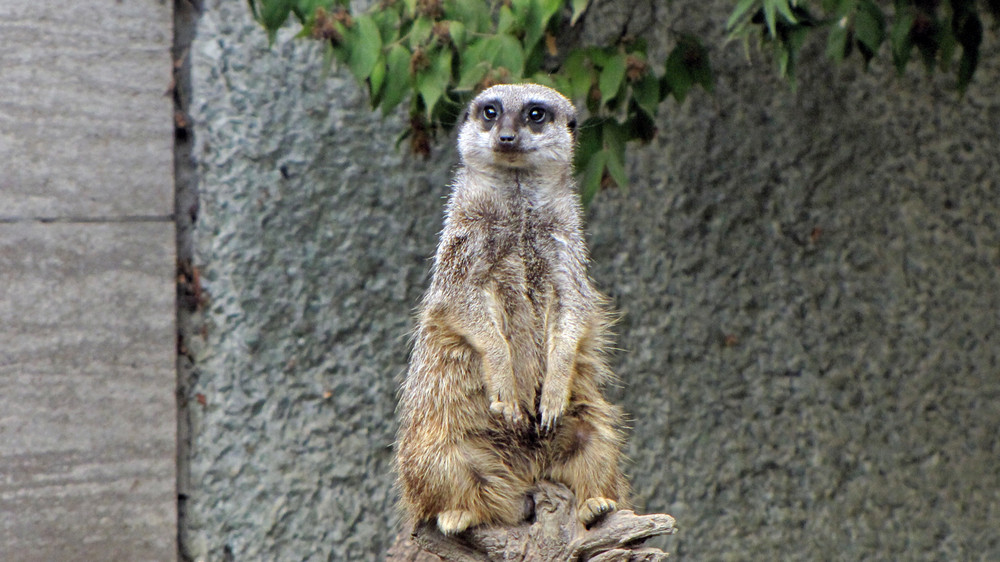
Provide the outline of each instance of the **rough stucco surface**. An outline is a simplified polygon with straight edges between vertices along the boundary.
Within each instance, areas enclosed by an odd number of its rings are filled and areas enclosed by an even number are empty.
[[[629,470],[640,507],[674,514],[682,531],[662,544],[681,559],[884,560],[1000,559],[1000,341],[1000,100],[991,87],[1000,75],[995,41],[984,44],[984,65],[965,99],[957,102],[946,76],[928,80],[919,71],[901,80],[877,65],[866,75],[852,63],[837,69],[807,52],[796,93],[776,79],[769,64],[748,62],[735,44],[713,48],[719,81],[714,96],[696,92],[685,105],[664,104],[659,139],[630,153],[631,188],[601,193],[588,214],[594,277],[624,313],[617,364],[624,383],[608,392],[632,415]],[[208,301],[202,313],[204,332],[187,334],[194,365],[183,386],[191,432],[181,540],[191,558],[350,560],[378,558],[394,536],[390,466],[396,379],[405,367],[410,314],[424,287],[453,156],[445,139],[427,164],[392,148],[401,123],[369,113],[356,85],[342,72],[323,78],[318,50],[283,35],[271,50],[239,2],[207,2],[192,47],[192,110],[200,195],[195,251]],[[718,36],[727,3],[678,2],[657,14],[664,26]]]
[[[195,252],[208,302],[204,312],[204,336],[189,340],[196,365],[185,390],[191,431],[189,475],[182,541],[186,556],[211,560],[304,559],[362,560],[389,543],[393,513],[390,468],[396,381],[405,366],[410,311],[420,297],[438,224],[449,160],[426,164],[392,148],[399,122],[386,123],[368,110],[353,79],[337,76],[323,78],[321,52],[286,35],[270,50],[263,32],[249,21],[244,2],[210,2],[205,4],[192,50],[192,107],[200,198]]]

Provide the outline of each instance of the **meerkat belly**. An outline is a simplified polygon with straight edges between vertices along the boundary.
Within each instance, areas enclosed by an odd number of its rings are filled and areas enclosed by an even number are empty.
[[[531,412],[535,411],[535,399],[542,383],[546,367],[546,311],[553,296],[553,291],[545,275],[540,274],[544,264],[538,255],[529,250],[510,254],[498,270],[496,287],[498,300],[502,304],[506,327],[504,331],[510,347],[514,372],[519,388],[525,389],[526,395],[522,397]]]

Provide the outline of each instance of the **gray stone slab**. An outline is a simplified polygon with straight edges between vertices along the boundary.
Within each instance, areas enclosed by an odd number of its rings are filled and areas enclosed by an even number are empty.
[[[171,3],[153,0],[135,2],[46,0],[39,2],[0,2],[0,121],[0,160],[5,168],[0,173],[0,218],[23,217],[110,217],[141,215],[165,216],[173,213],[172,156],[172,101],[168,91],[171,79]]]
[[[169,560],[176,559],[174,287],[174,226],[170,222],[46,224],[21,222],[0,225],[0,438],[0,560]]]

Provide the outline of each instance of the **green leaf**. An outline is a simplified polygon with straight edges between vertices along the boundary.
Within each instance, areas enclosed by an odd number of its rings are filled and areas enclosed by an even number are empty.
[[[630,105],[625,126],[629,136],[629,140],[638,140],[644,143],[648,142],[655,138],[658,132],[654,118],[645,111],[643,111],[633,99]]]
[[[577,100],[585,98],[588,94],[594,79],[594,71],[586,62],[586,56],[583,50],[574,50],[567,58],[563,65],[564,73],[568,78],[570,88],[568,96],[572,99]]]
[[[295,0],[292,4],[292,11],[303,25],[311,18],[318,7],[330,8],[330,0]]]
[[[846,56],[850,34],[846,26],[842,22],[837,22],[831,27],[828,38],[826,51],[828,56],[836,62],[840,62]]]
[[[623,188],[627,187],[627,179],[624,166],[625,160],[625,151],[627,139],[627,132],[624,126],[616,121],[612,120],[607,120],[602,128],[603,138],[603,143],[605,151],[608,155],[605,162],[606,169],[611,177],[619,187]]]
[[[649,72],[637,82],[632,85],[633,97],[641,109],[651,117],[656,116],[658,106],[661,100],[660,84],[653,72]]]
[[[559,12],[563,5],[563,0],[536,0],[541,19],[546,25],[551,21],[552,17]]]
[[[714,77],[711,67],[708,50],[702,45],[698,38],[692,35],[684,35],[681,39],[680,44],[683,50],[683,60],[688,69],[692,83],[701,85],[706,91],[711,92],[714,87]]]
[[[574,156],[574,167],[578,172],[582,172],[586,167],[593,156],[603,148],[603,122],[608,118],[600,117],[591,117],[580,124],[577,130],[577,145]]]
[[[957,33],[956,39],[962,46],[962,54],[959,65],[958,74],[958,88],[961,93],[965,92],[978,65],[980,45],[982,41],[983,27],[978,15],[974,13],[968,13]]]
[[[457,49],[462,49],[465,47],[466,33],[466,26],[460,21],[456,21],[448,21],[448,32],[452,41]]]
[[[524,32],[523,45],[525,51],[530,52],[537,44],[542,37],[549,20],[543,20],[538,4],[538,0],[513,0],[512,4],[515,14],[523,25]]]
[[[574,27],[587,8],[590,0],[572,0],[571,5],[572,9],[572,13],[570,25]]]
[[[604,121],[602,128],[603,147],[610,152],[611,156],[616,159],[623,165],[625,157],[625,145],[628,139],[628,132],[624,125],[613,119],[608,119]]]
[[[525,50],[525,56],[524,69],[522,73],[525,76],[541,71],[546,59],[546,50],[541,44],[537,44],[535,47],[529,50]]]
[[[414,20],[409,32],[409,45],[413,50],[427,42],[433,30],[433,22],[425,16],[421,16]]]
[[[913,46],[913,42],[911,36],[911,30],[914,20],[914,16],[911,10],[897,11],[890,33],[890,39],[893,61],[898,73],[902,74],[910,58]]]
[[[856,0],[823,0],[821,4],[824,10],[825,11],[831,13],[837,17],[841,18],[855,11]]]
[[[776,28],[776,20],[777,16],[776,11],[776,2],[781,0],[764,0],[763,7],[765,20],[769,33],[769,37],[773,39],[777,37]]]
[[[609,156],[606,161],[606,168],[612,179],[618,187],[623,189],[628,187],[628,183],[624,165],[615,158]]]
[[[496,32],[498,34],[505,34],[511,32],[514,28],[518,21],[510,7],[506,5],[502,5],[499,11],[499,17]]]
[[[602,68],[609,63],[610,58],[618,53],[617,49],[612,47],[589,47],[585,49],[586,56],[597,66]]]
[[[561,72],[551,76],[555,84],[553,87],[569,99],[573,99],[573,90],[569,79],[565,72]]]
[[[447,0],[444,4],[444,13],[447,19],[461,21],[474,33],[483,33],[487,32],[492,24],[489,8],[489,3],[482,0]]]
[[[452,52],[448,50],[440,50],[430,55],[432,60],[430,66],[416,75],[416,88],[424,102],[428,118],[430,118],[436,105],[443,95],[451,79],[451,66]]]
[[[488,62],[482,61],[475,65],[469,66],[463,70],[458,82],[456,90],[465,92],[473,90],[487,74],[491,67]]]
[[[492,67],[492,59],[493,53],[486,50],[491,46],[486,40],[473,40],[466,48],[460,59],[461,66],[458,84],[458,89],[464,91],[470,91],[479,83]]]
[[[267,0],[260,3],[259,20],[268,33],[269,41],[273,43],[278,29],[284,24],[288,17],[294,4],[294,0]]]
[[[664,80],[678,103],[683,102],[693,82],[693,79],[687,66],[684,61],[684,49],[683,44],[678,44],[667,57]]]
[[[866,60],[870,60],[878,50],[885,37],[885,17],[880,8],[870,0],[861,0],[855,18],[855,36],[858,42],[868,50],[864,55]]]
[[[351,29],[351,48],[348,61],[348,65],[357,80],[362,82],[369,77],[379,57],[382,47],[381,37],[377,26],[371,16],[363,15],[355,18],[354,25]]]
[[[585,164],[583,171],[580,192],[581,203],[587,207],[599,190],[605,167],[609,156],[608,152],[602,150],[593,154]]]
[[[922,57],[925,66],[928,72],[933,71],[936,61],[937,54],[940,48],[941,34],[941,24],[935,19],[930,22],[931,29],[914,38],[914,42]]]
[[[794,64],[795,60],[794,53],[784,46],[780,46],[774,50],[776,61],[779,68],[780,75],[793,82],[793,87],[794,89],[795,69]]]
[[[791,9],[789,5],[788,0],[776,0],[775,5],[777,10],[786,21],[791,24],[796,24],[798,23],[797,19]]]
[[[601,104],[604,105],[616,96],[624,81],[626,66],[626,55],[619,52],[616,56],[610,57],[605,65],[602,69],[599,79],[599,88],[601,92]]]
[[[370,93],[370,100],[373,108],[377,105],[377,101],[381,92],[386,74],[386,62],[383,56],[380,54],[368,78]]]
[[[554,89],[561,90],[552,75],[542,72],[537,72],[530,77],[531,82],[542,85],[547,86]]]
[[[938,34],[938,39],[940,51],[940,66],[942,70],[948,70],[953,59],[954,54],[958,44],[950,26],[946,25],[941,25]]]
[[[383,115],[386,115],[397,106],[411,89],[411,83],[409,73],[409,66],[411,55],[409,50],[399,44],[395,44],[390,49],[386,57],[387,67],[384,91],[381,102]]]
[[[759,0],[739,0],[736,6],[726,22],[725,27],[728,31],[734,29],[735,25],[743,19],[751,9],[757,7]]]
[[[499,35],[486,41],[490,45],[489,49],[493,51],[492,63],[494,68],[502,67],[507,69],[511,75],[511,79],[519,79],[523,74],[525,59],[521,44],[516,38],[510,35]]]
[[[388,44],[394,42],[398,37],[400,21],[399,14],[394,10],[380,10],[374,12],[372,16],[378,26],[383,44]]]

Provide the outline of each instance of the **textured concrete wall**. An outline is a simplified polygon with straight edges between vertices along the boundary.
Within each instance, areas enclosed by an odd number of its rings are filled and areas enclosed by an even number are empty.
[[[400,122],[384,122],[368,110],[353,79],[339,74],[324,78],[320,52],[283,34],[274,49],[269,49],[263,32],[248,21],[244,2],[211,2],[205,4],[192,50],[192,107],[200,200],[195,249],[204,289],[208,295],[204,335],[187,339],[196,363],[186,393],[191,428],[189,489],[185,490],[183,545],[189,556],[217,560],[230,550],[237,560],[305,558],[363,560],[386,544],[393,507],[389,469],[394,431],[395,377],[405,369],[410,313],[422,292],[435,239],[451,156],[426,163],[392,147]]]
[[[964,100],[956,100],[946,76],[928,80],[918,70],[901,80],[877,64],[869,75],[850,65],[837,69],[807,52],[796,93],[774,78],[770,64],[748,62],[736,45],[714,47],[719,89],[713,97],[697,93],[686,105],[665,104],[659,139],[630,153],[630,190],[601,193],[588,215],[594,277],[625,314],[616,362],[624,384],[609,391],[634,419],[628,450],[636,499],[645,510],[671,512],[683,530],[663,544],[683,559],[988,559],[1000,557],[1000,444],[995,429],[1000,426],[1000,160],[997,155],[1000,103],[992,88],[1000,74],[991,38],[980,74]],[[355,84],[341,72],[324,78],[316,46],[291,42],[289,32],[270,50],[239,2],[206,2],[192,50],[192,107],[200,196],[195,247],[208,300],[189,342],[194,361],[184,391],[191,428],[189,479],[181,534],[186,554],[195,558],[376,559],[394,534],[389,468],[396,380],[405,367],[410,312],[423,290],[454,153],[444,138],[428,163],[391,148],[401,123],[370,114]],[[662,25],[718,36],[728,3],[679,2],[656,13]]]

